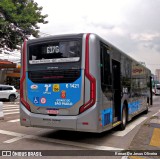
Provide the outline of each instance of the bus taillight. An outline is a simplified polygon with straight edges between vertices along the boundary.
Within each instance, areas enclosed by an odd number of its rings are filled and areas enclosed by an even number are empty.
[[[79,113],[81,113],[85,111],[94,105],[96,100],[96,81],[94,77],[90,74],[89,69],[89,38],[90,34],[87,34],[86,38],[86,42],[85,55],[85,75],[88,79],[90,82],[90,100],[82,106],[80,108]]]
[[[23,65],[22,66],[22,75],[20,83],[20,100],[22,104],[26,107],[26,109],[30,111],[30,105],[25,101],[24,96],[24,84],[26,76],[26,40],[25,40],[23,45],[22,52],[23,55],[22,56],[23,59],[22,60]]]
[[[90,80],[90,100],[82,106],[80,108],[79,113],[81,113],[85,111],[91,107],[95,104],[96,94],[96,82],[95,78],[91,77],[93,78],[88,80]]]

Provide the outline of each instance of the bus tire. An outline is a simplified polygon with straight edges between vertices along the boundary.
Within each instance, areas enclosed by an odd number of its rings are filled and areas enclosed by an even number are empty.
[[[144,112],[144,114],[147,114],[148,112],[148,105],[147,108]]]
[[[149,98],[147,98],[147,102],[146,109],[144,112],[144,114],[147,114],[148,112],[149,100]]]
[[[121,131],[125,129],[127,122],[127,112],[126,105],[124,105],[122,109],[122,115],[120,127],[119,127]]]

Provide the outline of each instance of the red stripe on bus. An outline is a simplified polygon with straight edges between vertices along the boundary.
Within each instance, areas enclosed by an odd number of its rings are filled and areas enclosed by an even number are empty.
[[[84,104],[84,105],[80,107],[80,111],[79,112],[81,113],[85,111],[94,105],[96,100],[96,79],[90,74],[89,69],[89,41],[90,33],[86,35],[86,39],[85,52],[85,76],[89,79],[90,83],[90,100]]]
[[[22,61],[23,65],[22,66],[22,75],[20,83],[20,100],[21,102],[27,109],[28,110],[30,111],[30,105],[25,101],[24,96],[24,90],[23,85],[26,78],[26,45],[27,41],[25,39],[24,42],[22,50],[22,55],[23,53],[22,59],[23,57]]]

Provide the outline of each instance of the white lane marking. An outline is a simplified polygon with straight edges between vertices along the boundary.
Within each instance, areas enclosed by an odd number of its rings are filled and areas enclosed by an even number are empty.
[[[3,104],[3,107],[9,107],[20,106],[20,105],[15,104],[13,105]]]
[[[19,107],[11,107],[13,108],[9,107],[7,108],[3,108],[3,111],[8,110],[19,109]]]
[[[15,106],[20,106],[16,104],[11,105],[9,104],[3,104],[3,107],[8,107],[6,106],[10,107]]]
[[[3,105],[3,109],[4,115],[17,114],[19,113],[19,105]]]
[[[19,111],[19,108],[15,107],[16,108],[11,108],[3,109],[3,111],[11,110],[18,109]]]
[[[138,125],[143,122],[143,121],[147,119],[147,117],[139,117],[141,118],[137,119],[131,123],[127,125],[125,130],[113,133],[112,135],[117,136],[124,136],[130,132],[132,130]]]
[[[3,143],[12,143],[17,141],[21,139],[23,139],[23,137],[17,137],[13,138],[9,140],[4,141]]]
[[[17,119],[8,121],[9,122],[19,122],[20,120],[21,119]]]
[[[159,112],[160,114],[160,109],[158,112],[152,115],[152,116],[156,116]]]
[[[9,110],[3,110],[3,112],[9,112],[14,111],[18,111],[20,109],[11,109]]]
[[[24,134],[13,132],[4,130],[0,130],[0,134],[8,135],[17,137],[21,137],[25,135]]]
[[[128,156],[124,156],[120,159],[128,159]]]
[[[104,146],[99,146],[85,143],[81,143],[70,141],[68,141],[56,139],[47,138],[43,137],[39,137],[34,135],[30,135],[18,133],[9,131],[1,130],[0,129],[0,134],[10,135],[11,136],[15,136],[15,138],[14,138],[3,142],[6,143],[12,143],[21,139],[33,139],[46,142],[55,143],[61,144],[64,145],[74,146],[84,148],[90,149],[101,150],[125,150],[121,148],[112,147]]]
[[[4,115],[17,114],[20,112],[18,111],[14,112],[6,113],[4,113]]]
[[[15,105],[13,106],[3,106],[3,109],[12,108],[18,108],[20,107]]]

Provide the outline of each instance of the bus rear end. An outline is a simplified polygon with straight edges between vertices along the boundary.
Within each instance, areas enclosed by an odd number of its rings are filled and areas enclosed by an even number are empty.
[[[96,80],[94,76],[90,73],[89,46],[89,40],[90,34],[77,34],[79,35],[59,36],[51,37],[43,39],[43,38],[33,40],[25,41],[23,46],[22,53],[22,67],[21,74],[20,111],[20,117],[21,125],[25,126],[36,127],[42,127],[69,130],[96,132],[98,131],[98,109],[96,99]]]

